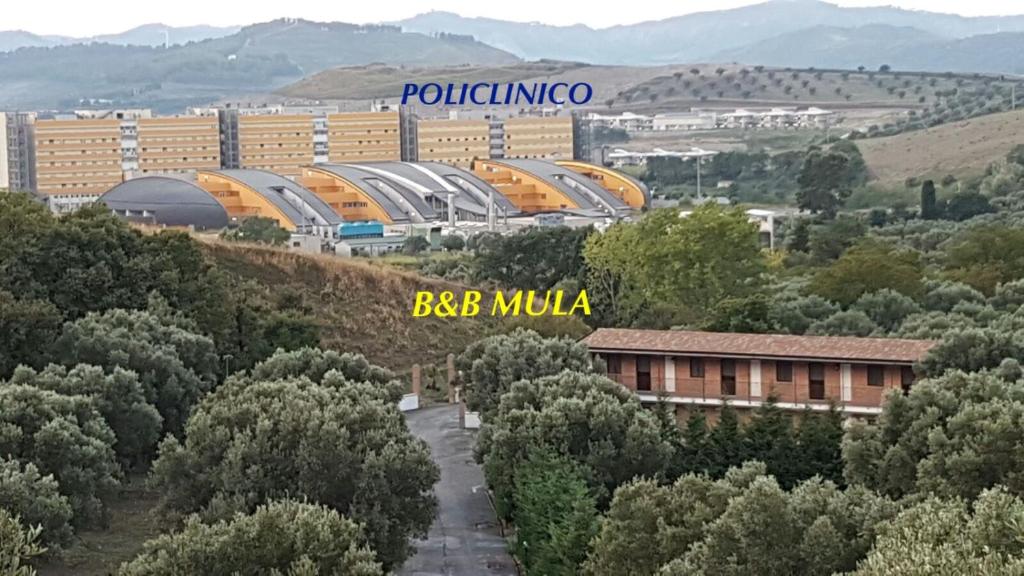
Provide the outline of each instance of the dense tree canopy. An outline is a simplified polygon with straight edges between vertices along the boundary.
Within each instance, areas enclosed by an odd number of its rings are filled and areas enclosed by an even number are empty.
[[[851,305],[865,294],[888,289],[914,299],[922,297],[924,292],[922,267],[917,255],[912,252],[899,250],[883,242],[873,241],[864,241],[846,251],[837,261],[814,276],[809,287],[810,292],[843,305]]]
[[[6,378],[20,363],[40,369],[49,357],[52,345],[59,331],[61,324],[61,315],[55,306],[44,300],[19,299],[9,292],[0,289],[0,334],[5,335],[0,341],[0,378]]]
[[[42,475],[36,465],[7,458],[0,458],[0,509],[20,519],[25,526],[39,529],[39,541],[52,550],[57,549],[69,543],[72,535],[71,523],[73,512],[67,497],[61,494],[59,486],[52,475]],[[4,564],[0,560],[0,568]]]
[[[59,484],[61,494],[67,497],[74,513],[73,523],[77,526],[102,522],[107,514],[104,501],[118,487],[121,474],[113,447],[116,437],[95,407],[92,399],[82,396],[67,396],[29,386],[14,384],[0,385],[0,453],[35,465],[42,474],[52,474]]]
[[[957,371],[950,372],[941,377],[917,382],[906,397],[896,392],[890,395],[877,424],[856,423],[848,430],[843,446],[846,479],[852,483],[862,484],[894,498],[916,493],[973,499],[986,489],[1002,484],[1012,494],[1024,494],[1024,471],[1021,459],[1015,456],[1024,450],[1024,386],[1019,369],[1007,372],[1015,379],[1008,381],[995,371],[970,374]]]
[[[82,363],[100,366],[111,372],[118,367],[137,373],[146,401],[155,405],[163,420],[163,431],[175,434],[180,434],[193,405],[216,382],[217,358],[213,341],[206,337],[193,333],[147,311],[112,310],[101,314],[91,314],[65,326],[56,346],[60,363],[71,366]]]
[[[16,384],[23,384],[68,395],[78,395],[92,397],[96,408],[106,421],[115,435],[114,449],[123,462],[130,465],[146,462],[154,455],[156,445],[160,437],[162,419],[156,408],[147,401],[143,388],[135,373],[115,367],[110,374],[105,374],[102,368],[85,365],[79,365],[70,370],[62,366],[50,365],[40,373],[25,367],[17,369],[9,382]]]
[[[852,576],[914,576],[984,574],[1016,575],[1024,573],[1024,543],[1020,519],[1024,514],[1024,502],[1000,489],[992,489],[982,493],[970,511],[963,501],[928,499],[911,507],[878,528],[879,536],[873,549]]]
[[[653,327],[666,327],[674,323],[699,321],[705,318],[709,310],[726,298],[754,294],[761,286],[767,263],[761,251],[756,227],[742,210],[722,207],[708,203],[682,218],[676,209],[654,210],[638,223],[617,223],[603,233],[589,237],[583,253],[589,269],[587,286],[595,307],[602,310],[599,322],[629,324],[640,321]]]
[[[588,372],[594,369],[587,347],[569,338],[545,338],[533,331],[518,329],[508,334],[495,335],[473,342],[456,360],[456,366],[462,373],[464,380],[464,396],[468,409],[481,412],[486,416],[496,410],[502,395],[509,390],[513,383],[520,380],[530,380],[544,376],[557,374],[564,370]]]
[[[477,279],[497,282],[502,287],[518,289],[549,290],[560,282],[570,279],[583,282],[585,266],[582,254],[583,244],[594,231],[592,227],[574,228],[563,226],[528,228],[512,235],[484,234],[476,238],[472,244],[476,255],[473,265],[473,272]]]
[[[516,382],[502,398],[496,412],[484,422],[477,449],[489,483],[494,490],[500,513],[508,516],[512,511],[515,472],[535,449],[547,450],[576,462],[587,475],[588,484],[599,500],[607,500],[615,487],[638,475],[653,477],[663,472],[672,455],[673,447],[662,435],[657,419],[642,407],[638,399],[622,386],[600,375],[565,371],[557,375]]]
[[[136,559],[122,566],[119,576],[175,576],[183,574],[202,574],[210,576],[231,576],[237,574],[262,574],[286,576],[383,576],[384,572],[371,549],[366,547],[360,526],[327,507],[292,501],[276,501],[258,507],[251,515],[238,514],[230,519],[206,525],[193,516],[180,531],[147,542],[143,551]]]
[[[226,519],[236,512],[248,513],[274,498],[297,497],[328,506],[364,525],[368,542],[387,569],[400,564],[411,552],[409,537],[425,535],[437,506],[431,490],[439,476],[425,443],[412,437],[395,405],[368,394],[371,384],[322,386],[301,378],[287,380],[255,382],[242,386],[225,386],[205,398],[187,424],[184,444],[172,437],[163,442],[151,478],[164,495],[166,508],[181,513],[199,512],[204,519]]]

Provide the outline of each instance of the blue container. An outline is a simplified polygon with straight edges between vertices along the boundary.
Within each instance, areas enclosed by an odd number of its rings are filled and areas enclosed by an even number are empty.
[[[376,221],[353,221],[351,222],[344,222],[338,226],[338,237],[342,239],[351,238],[363,238],[382,237],[384,233],[383,223]]]

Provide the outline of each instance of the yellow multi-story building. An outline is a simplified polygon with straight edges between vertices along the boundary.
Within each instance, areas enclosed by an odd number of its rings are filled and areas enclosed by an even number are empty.
[[[138,119],[138,167],[141,174],[185,173],[205,169],[218,169],[220,165],[220,134],[217,116],[182,116],[180,117],[148,118]]]
[[[329,151],[329,160],[333,163],[372,162],[395,161],[401,160],[401,141],[399,112],[395,111],[383,112],[345,113],[330,114],[327,117]]]
[[[121,121],[116,119],[51,119],[35,121],[35,143],[37,190],[42,195],[91,195],[103,193],[123,180],[121,140]]]
[[[417,122],[417,154],[419,162],[434,161],[462,167],[469,167],[475,159],[488,158],[490,154],[489,121],[482,120],[430,119]]]
[[[304,166],[314,163],[314,116],[304,114],[270,114],[268,115],[241,115],[238,119],[238,132],[239,164],[243,168],[268,170],[285,176],[299,176]]]
[[[573,129],[571,117],[523,117],[504,119],[504,157],[516,159],[573,159]]]

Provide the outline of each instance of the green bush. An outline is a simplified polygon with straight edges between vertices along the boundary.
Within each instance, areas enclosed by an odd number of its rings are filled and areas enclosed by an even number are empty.
[[[239,514],[230,519],[206,525],[193,516],[180,531],[147,542],[142,553],[135,559],[121,567],[118,576],[176,576],[186,574],[210,576],[232,576],[238,574],[292,576],[383,576],[384,572],[371,549],[366,546],[360,526],[327,507],[291,501],[278,501],[259,507],[250,515]]]

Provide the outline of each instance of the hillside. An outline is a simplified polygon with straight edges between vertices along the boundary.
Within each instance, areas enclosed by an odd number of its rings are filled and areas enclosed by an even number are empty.
[[[969,76],[952,76],[893,72],[822,70],[791,70],[729,64],[705,64],[652,67],[626,66],[598,66],[567,62],[546,61],[505,66],[466,66],[439,68],[403,68],[379,65],[331,69],[281,89],[280,94],[291,97],[338,100],[381,98],[398,98],[405,83],[426,80],[457,83],[478,81],[589,82],[595,87],[591,107],[605,112],[628,111],[639,113],[680,111],[695,107],[799,106],[804,107],[815,105],[835,109],[881,108],[905,111],[924,108],[946,98],[938,94],[955,89],[966,95],[991,80]]]
[[[525,62],[504,66],[462,66],[409,68],[375,64],[367,66],[343,67],[323,71],[281,89],[278,93],[292,97],[340,100],[384,98],[401,96],[405,83],[439,82],[444,83],[470,83],[483,81],[501,83],[560,76],[569,71],[594,69],[587,65],[569,62],[542,61],[538,62]]]
[[[300,295],[319,324],[324,347],[362,353],[372,361],[400,371],[408,369],[416,362],[426,363],[442,361],[448,352],[458,352],[498,324],[490,317],[441,319],[437,318],[413,318],[411,312],[415,291],[422,290],[440,291],[445,290],[462,291],[465,287],[359,261],[325,256],[308,255],[269,248],[210,241],[203,243],[207,254],[226,273],[256,282],[270,291],[289,289]]]
[[[847,8],[817,0],[772,0],[762,3],[733,9],[701,12],[661,20],[596,29],[585,26],[561,26],[480,18],[469,18],[446,12],[430,12],[396,22],[406,30],[427,33],[447,32],[472,35],[479,40],[529,59],[548,58],[606,64],[649,65],[688,62],[712,61],[725,51],[753,45],[772,38],[815,27],[855,28],[875,24],[914,28],[926,35],[933,35],[952,40],[978,35],[1024,31],[1024,16],[970,17],[889,7]],[[919,51],[925,70],[944,71],[941,61],[931,62],[929,49]],[[863,55],[847,54],[843,56],[868,64],[864,58],[876,49],[865,44]],[[812,64],[819,67],[840,67],[839,63],[822,62]],[[1005,63],[992,60],[991,64],[1003,72],[1013,71],[1002,67]],[[751,62],[784,66],[780,61]],[[982,51],[971,57],[985,56]],[[804,46],[814,51],[816,46]]]
[[[884,184],[897,185],[912,177],[940,179],[949,173],[961,179],[981,174],[992,161],[1003,157],[1016,145],[1024,142],[1024,109],[1010,112],[982,116],[968,120],[887,137],[861,140],[857,142],[873,178]]]
[[[0,55],[0,101],[11,107],[40,108],[68,108],[77,106],[82,99],[107,99],[110,106],[149,106],[176,111],[188,104],[195,104],[242,93],[262,93],[330,67],[360,65],[378,62],[394,65],[438,66],[468,64],[512,64],[518,58],[462,36],[444,35],[435,37],[403,32],[391,26],[364,26],[285,19],[246,27],[232,35],[169,48],[96,43],[44,48],[24,48]]]

